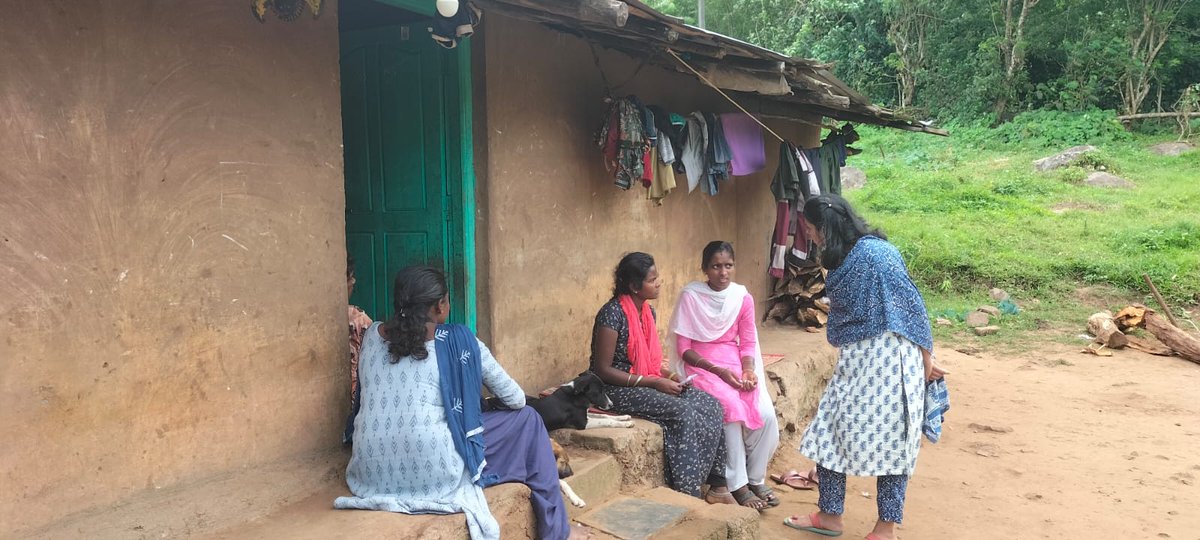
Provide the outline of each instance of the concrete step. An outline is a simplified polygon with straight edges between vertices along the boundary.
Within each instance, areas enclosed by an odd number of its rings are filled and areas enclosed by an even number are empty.
[[[621,496],[598,508],[593,509],[578,518],[579,522],[600,532],[605,536],[625,540],[757,540],[760,536],[759,522],[760,514],[752,509],[731,505],[710,505],[701,500],[674,491],[664,487],[658,487],[630,496]]]
[[[568,514],[571,519],[576,519],[590,509],[599,507],[619,494],[621,487],[621,477],[620,464],[611,454],[574,447],[568,447],[567,449],[574,475],[567,478],[567,482],[579,497],[585,501],[586,507],[577,507],[567,502]]]
[[[350,494],[344,485],[329,487],[298,502],[262,518],[203,537],[214,540],[282,538],[295,539],[366,538],[396,540],[462,540],[469,537],[463,514],[443,515],[409,515],[383,511],[337,510],[331,506],[336,497]],[[500,524],[503,538],[530,539],[537,538],[532,508],[528,501],[529,489],[521,484],[502,484],[485,490],[490,509]]]
[[[625,489],[639,490],[664,485],[663,440],[661,428],[652,422],[635,418],[633,428],[610,428],[583,430],[559,429],[550,435],[561,444],[570,448],[580,448],[597,451],[609,454],[617,460],[621,474],[621,482]]]

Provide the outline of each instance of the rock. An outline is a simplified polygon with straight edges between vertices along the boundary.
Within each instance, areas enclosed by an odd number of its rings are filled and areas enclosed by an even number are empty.
[[[1194,146],[1185,142],[1168,142],[1154,145],[1148,148],[1149,151],[1158,155],[1171,157],[1175,157],[1194,150]]]
[[[998,288],[992,288],[989,292],[990,296],[994,301],[999,302],[1010,299],[1010,295],[1002,289]]]
[[[1000,317],[1001,313],[1000,309],[994,306],[986,305],[978,308],[977,311],[985,313],[993,317]]]
[[[1097,171],[1088,175],[1083,183],[1089,186],[1103,188],[1131,189],[1137,186],[1129,181],[1115,175],[1105,172]]]
[[[952,326],[953,322],[947,319],[943,318],[937,318],[935,322],[939,326]]]
[[[861,188],[865,186],[867,179],[865,172],[855,167],[849,166],[841,168],[840,174],[842,189],[847,191]]]
[[[1080,156],[1084,154],[1097,151],[1096,147],[1089,145],[1083,145],[1070,148],[1056,155],[1040,159],[1033,162],[1035,171],[1043,172],[1061,168],[1069,165],[1073,162]]]
[[[986,326],[990,323],[990,316],[986,313],[979,311],[973,311],[967,315],[965,323],[969,327],[975,328],[979,327]]]
[[[1007,426],[970,423],[968,427],[977,431],[983,431],[1002,434],[1014,432],[1013,428]]]
[[[986,336],[996,334],[1001,328],[997,326],[985,326],[983,327],[978,327],[974,328],[975,334],[979,336]]]

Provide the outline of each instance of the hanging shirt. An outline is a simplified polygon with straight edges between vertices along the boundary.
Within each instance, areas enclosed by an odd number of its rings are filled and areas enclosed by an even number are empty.
[[[827,137],[819,150],[820,166],[823,173],[821,180],[822,193],[828,193],[841,194],[840,168],[845,166],[847,153],[845,139],[841,134]]]
[[[699,184],[701,176],[705,174],[705,156],[708,145],[707,128],[702,114],[695,113],[687,119],[687,137],[683,147],[683,152],[680,160],[684,166],[685,173],[688,181],[688,192],[692,193]]]
[[[653,157],[652,161],[654,164],[654,174],[653,179],[647,191],[647,198],[653,202],[655,206],[662,206],[662,199],[676,187],[674,171],[670,164],[661,162],[663,161],[657,157],[657,149],[652,148],[650,153]]]
[[[740,112],[719,115],[726,140],[732,153],[731,166],[731,175],[736,176],[745,176],[761,171],[766,167],[766,161],[762,129],[752,116]]]

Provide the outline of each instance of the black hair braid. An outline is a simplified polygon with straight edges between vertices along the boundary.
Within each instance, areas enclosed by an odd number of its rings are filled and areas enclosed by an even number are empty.
[[[424,360],[429,356],[425,345],[428,323],[433,322],[429,314],[432,308],[448,294],[445,276],[442,272],[431,267],[414,266],[402,269],[395,277],[393,301],[394,312],[391,318],[382,325],[383,335],[388,342],[388,349],[391,356],[390,361],[395,364],[401,358],[410,356],[418,360]]]

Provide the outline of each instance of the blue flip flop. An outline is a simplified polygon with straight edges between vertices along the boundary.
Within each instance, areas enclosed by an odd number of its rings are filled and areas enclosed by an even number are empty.
[[[800,526],[792,522],[791,516],[783,521],[784,525],[791,528],[802,531],[810,532],[829,537],[837,537],[843,534],[841,531],[836,531],[823,528],[820,526],[819,513],[814,513],[809,516],[812,526]]]

